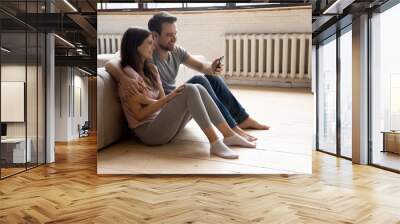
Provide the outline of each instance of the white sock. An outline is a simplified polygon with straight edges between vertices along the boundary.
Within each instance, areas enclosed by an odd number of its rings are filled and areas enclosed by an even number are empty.
[[[226,159],[236,159],[239,157],[238,154],[237,154],[226,146],[221,140],[222,139],[219,139],[212,143],[211,142],[210,152],[215,155]]]
[[[224,143],[228,146],[240,146],[248,148],[255,148],[256,146],[256,144],[252,142],[249,141],[243,137],[235,133],[233,133],[235,134],[229,137],[225,137],[223,140]]]

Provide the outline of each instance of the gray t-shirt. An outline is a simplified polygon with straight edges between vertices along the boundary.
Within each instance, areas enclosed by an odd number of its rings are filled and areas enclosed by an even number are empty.
[[[153,56],[153,63],[157,66],[165,93],[167,94],[174,90],[176,87],[175,80],[178,73],[179,68],[180,64],[181,64],[187,59],[188,55],[187,51],[183,48],[181,46],[175,45],[175,47],[172,51],[168,52],[168,56],[166,59],[162,60],[159,56],[157,51],[154,51]]]

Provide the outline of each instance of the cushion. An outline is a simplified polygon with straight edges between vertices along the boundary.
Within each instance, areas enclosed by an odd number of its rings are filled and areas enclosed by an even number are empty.
[[[97,57],[97,68],[104,67],[107,62],[112,59],[116,57],[119,57],[119,51],[114,54],[98,54]]]

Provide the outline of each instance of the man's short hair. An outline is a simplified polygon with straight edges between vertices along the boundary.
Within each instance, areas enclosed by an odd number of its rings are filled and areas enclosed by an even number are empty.
[[[160,36],[161,34],[162,28],[162,24],[165,23],[173,23],[177,21],[177,18],[166,12],[160,12],[155,14],[154,14],[152,18],[149,20],[148,25],[148,29],[153,32],[157,32]]]

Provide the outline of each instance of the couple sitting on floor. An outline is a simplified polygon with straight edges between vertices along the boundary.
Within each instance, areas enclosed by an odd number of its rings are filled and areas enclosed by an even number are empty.
[[[122,107],[129,126],[143,143],[150,145],[158,145],[170,142],[185,126],[193,117],[210,142],[210,153],[223,158],[232,159],[238,158],[238,154],[231,150],[228,146],[238,146],[254,148],[257,139],[243,131],[243,129],[269,129],[268,126],[260,124],[250,117],[245,110],[235,98],[222,79],[214,74],[223,70],[219,59],[214,60],[211,65],[199,61],[194,58],[182,47],[175,45],[177,31],[176,24],[177,18],[165,12],[161,12],[154,15],[148,22],[149,31],[141,28],[130,28],[124,33],[121,44],[120,59],[112,60],[106,64],[106,68],[118,82],[118,89]],[[176,88],[175,81],[181,63],[185,65],[207,75],[194,76],[183,85]],[[224,135],[223,140],[219,139],[213,125]]]

